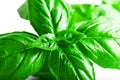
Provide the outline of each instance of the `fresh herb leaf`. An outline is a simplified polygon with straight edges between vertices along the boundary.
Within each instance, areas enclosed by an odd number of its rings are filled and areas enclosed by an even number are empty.
[[[92,60],[99,65],[106,68],[111,68],[120,69],[119,63],[120,59],[119,50],[120,52],[120,45],[119,47],[120,41],[120,36],[119,38],[120,32],[120,26],[119,21],[118,21],[115,19],[102,17],[100,18],[99,18],[86,22],[78,27],[76,30],[85,34],[87,37],[83,39],[77,44],[82,52]]]
[[[101,4],[103,5],[97,4],[71,4],[72,9],[72,13],[71,11],[72,15],[74,15],[73,20],[73,22],[78,23],[85,21],[90,20],[103,16],[105,17],[118,18],[120,17],[120,14],[117,10],[110,6],[106,4]]]
[[[93,67],[91,62],[79,51],[75,45],[63,45],[65,46],[60,46],[58,49],[51,52],[49,58],[49,62],[48,62],[50,70],[56,78],[56,80],[95,80],[95,77]]]
[[[44,65],[41,70],[34,74],[33,76],[35,76],[39,78],[41,80],[57,80],[55,78],[49,69],[48,64],[48,57],[50,56],[46,56],[45,62]],[[49,55],[51,53],[46,53]]]
[[[55,33],[60,31],[63,30],[67,29],[69,21],[69,16],[70,16],[66,5],[65,4],[62,0],[50,0],[52,1],[48,0],[27,0],[29,13],[29,19],[34,28],[37,32],[40,35],[48,33]]]
[[[44,50],[36,48],[30,48],[28,47],[29,43],[33,42],[38,37],[34,35],[29,33],[23,32],[15,32],[13,33],[9,33],[1,35],[0,36],[0,64],[1,62],[0,67],[0,79],[3,80],[17,80],[26,79],[28,76],[33,74],[42,68],[43,64],[45,59],[44,59],[46,55]]]
[[[56,40],[60,46],[61,45],[65,45],[66,42],[67,43],[72,44],[72,45],[76,43],[80,40],[86,37],[87,36],[83,34],[83,33],[71,30],[63,30],[63,31],[56,33]],[[63,44],[63,43],[64,43],[64,44]]]
[[[94,72],[92,64],[81,52],[75,45],[72,44],[75,44],[77,42],[77,38],[79,40],[85,39],[83,38],[87,36],[85,36],[81,33],[73,31],[68,31],[70,30],[66,31],[62,31],[58,33],[57,33],[56,37],[57,35],[56,42],[57,40],[58,49],[51,51],[51,52],[48,59],[48,63],[50,70],[54,76],[55,76],[56,80],[81,80],[79,79],[86,80],[93,80],[95,79]],[[76,38],[76,42],[75,40]]]
[[[73,5],[72,3],[69,10],[68,5],[66,5],[63,0],[27,0],[18,10],[19,13],[22,19],[23,18],[29,20],[31,24],[36,31],[39,35],[39,36],[34,35],[30,33],[24,32],[17,32],[4,34],[0,35],[0,60],[1,64],[0,65],[0,79],[3,80],[22,80],[26,78],[30,75],[40,76],[40,79],[73,80],[95,80],[95,75],[92,63],[90,59],[99,65],[106,68],[111,68],[120,69],[119,60],[120,60],[119,56],[120,46],[119,48],[120,42],[119,36],[120,34],[120,23],[119,19],[120,17],[120,13],[118,12],[119,8],[118,3],[119,5],[119,1],[117,0],[114,3],[110,0],[107,3],[107,0],[103,0],[103,2],[108,4],[103,5],[87,4]],[[108,3],[109,4],[113,6],[113,7],[109,6]],[[116,10],[114,9],[114,8],[118,9]],[[8,71],[7,73],[4,71]]]
[[[72,4],[70,5],[72,9],[73,21],[76,23],[83,22],[81,21],[91,20],[92,18],[92,13],[94,9],[97,5],[95,4]]]
[[[36,39],[33,43],[30,44],[30,47],[34,47],[46,50],[53,50],[57,49],[58,46],[56,45],[55,41],[54,37],[55,38],[54,34],[47,33],[49,34],[45,34]]]
[[[33,21],[30,20],[29,16],[37,21],[39,21],[39,24],[35,25],[35,28],[38,27],[37,29],[36,31],[37,31],[39,35],[41,31],[45,31],[42,33],[46,32],[47,33],[55,32],[67,29],[67,27],[71,26],[72,25],[70,21],[71,21],[70,17],[71,18],[70,12],[68,10],[69,6],[68,6],[61,0],[56,1],[56,0],[51,1],[47,0],[49,1],[42,0],[44,1],[40,1],[39,3],[36,3],[39,4],[38,7],[37,6],[36,4],[35,7],[33,8],[33,7],[29,9],[28,3],[26,2],[25,1],[18,10],[18,12],[21,17],[21,18],[29,20],[31,21],[31,22],[36,22],[32,20]],[[38,28],[42,28],[40,27],[48,28],[48,32],[46,29],[46,31],[41,29],[38,29]],[[44,8],[41,8],[40,6],[44,6]],[[34,12],[31,12],[31,10],[34,10]],[[35,17],[39,16],[37,17],[41,19],[38,19]],[[30,6],[32,5],[30,2]],[[37,12],[39,9],[39,13]],[[33,15],[37,14],[36,15],[36,16]],[[34,28],[34,23],[33,26]],[[47,6],[48,5],[50,6]],[[36,8],[35,8],[36,7],[38,8]],[[30,14],[32,15],[29,15]],[[43,24],[45,25],[42,25]]]

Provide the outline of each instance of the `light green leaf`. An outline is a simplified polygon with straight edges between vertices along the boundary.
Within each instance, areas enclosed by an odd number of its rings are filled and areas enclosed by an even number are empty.
[[[85,34],[87,37],[83,39],[78,43],[77,44],[81,51],[92,60],[99,65],[106,68],[111,68],[120,69],[120,64],[119,66],[120,58],[120,35],[119,37],[120,33],[120,25],[118,20],[109,18],[104,18],[102,17],[97,19],[91,20],[89,21],[84,23],[77,28],[76,30]]]
[[[93,4],[72,4],[71,7],[72,9],[73,21],[76,23],[83,21],[90,20],[92,19],[92,13],[94,9],[97,5]]]
[[[69,21],[69,17],[70,17],[66,4],[61,0],[27,0],[29,13],[29,19],[32,25],[39,35],[45,34],[48,33],[55,33],[60,31],[63,30],[67,29]]]
[[[43,49],[33,48],[29,48],[29,44],[36,40],[37,36],[34,35],[26,32],[15,32],[13,33],[9,33],[0,35],[0,80],[24,80],[29,76],[40,70],[42,68],[46,54],[45,55],[46,51],[42,50]]]
[[[58,49],[51,51],[51,52],[48,59],[48,65],[50,69],[50,70],[54,76],[55,76],[56,80],[95,80],[95,76],[92,64],[81,52],[76,46],[77,45],[72,45],[68,42],[67,42],[64,40],[61,41],[64,42],[60,44],[58,43],[59,46]]]
[[[71,5],[72,11],[71,12],[73,16],[73,23],[77,24],[76,25],[81,22],[94,19],[95,18],[102,17],[100,16],[115,18],[120,18],[120,14],[117,10],[110,6],[105,4],[104,5],[102,4],[103,5],[98,4],[94,5],[96,4],[73,4]]]
[[[103,4],[105,5],[99,5],[95,7],[93,11],[91,16],[93,20],[94,19],[97,18],[101,16],[114,18],[118,18],[119,19],[120,18],[120,14],[119,11],[118,11],[111,6],[107,5]]]
[[[102,0],[103,5],[104,4],[108,4],[112,6],[117,10],[120,12],[120,0]]]

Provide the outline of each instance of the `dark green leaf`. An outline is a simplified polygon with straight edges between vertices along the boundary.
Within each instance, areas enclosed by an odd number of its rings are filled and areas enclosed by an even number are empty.
[[[36,48],[29,48],[29,44],[32,42],[36,40],[37,36],[34,35],[29,33],[23,32],[13,32],[15,33],[11,33],[0,35],[0,80],[23,80],[28,77],[28,76],[33,74],[41,69],[43,65],[45,56],[46,55],[44,50]]]
[[[69,19],[69,15],[67,7],[65,3],[61,0],[27,0],[29,13],[29,19],[32,25],[39,35],[45,34],[48,33],[54,33],[58,32],[62,30],[65,30],[68,26]]]
[[[99,65],[106,68],[111,68],[120,69],[120,64],[119,66],[120,58],[120,35],[119,37],[120,33],[120,25],[118,20],[109,18],[105,18],[101,17],[101,18],[88,21],[78,27],[77,31],[84,33],[87,37],[83,39],[77,44],[82,52],[92,60],[98,64]]]
[[[80,52],[75,45],[71,46],[73,45],[63,45],[65,46],[60,46],[57,50],[51,51],[48,62],[49,66],[50,69],[53,74],[56,78],[56,80],[95,80],[95,77],[93,67],[90,61]]]

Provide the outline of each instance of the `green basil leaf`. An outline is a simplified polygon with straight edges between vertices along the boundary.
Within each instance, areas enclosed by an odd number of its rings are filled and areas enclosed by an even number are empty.
[[[71,7],[72,9],[73,21],[76,23],[83,21],[90,20],[92,19],[92,13],[94,9],[97,5],[93,4],[72,4]]]
[[[28,6],[26,2],[25,2],[18,8],[18,12],[21,18],[28,20],[29,20],[28,13]]]
[[[33,76],[35,76],[39,78],[41,80],[57,80],[55,78],[49,69],[48,64],[48,57],[50,56],[46,56],[45,62],[44,65],[41,70],[34,74]],[[46,53],[49,55],[51,53]]]
[[[36,39],[36,41],[35,41],[31,44],[29,45],[32,47],[34,47],[46,50],[46,51],[50,51],[54,50],[58,48],[58,46],[55,41],[55,37],[54,34],[47,33],[49,34],[45,34]],[[41,70],[34,74],[32,75],[37,77],[41,80],[49,80],[47,79],[51,80],[55,80],[54,76],[53,76],[48,67],[48,56],[46,56],[44,65]],[[48,55],[51,53],[49,52],[46,54]]]
[[[51,50],[49,51],[57,49],[58,46],[56,45],[55,41],[54,37],[55,38],[54,34],[47,33],[49,34],[45,34],[41,36],[38,38],[37,39],[37,40],[33,42],[30,46],[31,47],[35,47],[46,50]]]
[[[120,36],[119,38],[120,32],[120,25],[118,20],[109,18],[105,18],[101,17],[101,18],[88,21],[81,25],[80,24],[79,28],[76,30],[79,31],[85,34],[87,37],[83,39],[77,44],[81,51],[92,60],[99,65],[106,68],[111,68],[120,69],[120,64],[119,66],[120,58],[120,53],[119,55],[120,49]]]
[[[52,73],[56,78],[56,80],[95,80],[95,77],[93,67],[91,63],[78,49],[75,45],[63,45],[65,46],[61,46],[56,50],[51,51],[51,52],[49,56],[48,63],[50,70]]]
[[[39,35],[45,34],[48,33],[55,33],[60,31],[63,30],[67,29],[69,21],[69,15],[70,17],[68,10],[68,9],[65,3],[61,0],[27,0],[28,6],[29,15],[29,19],[32,25]]]
[[[71,30],[64,30],[56,34],[56,40],[60,46],[61,45],[65,45],[66,42],[67,43],[74,44],[78,42],[80,40],[86,37],[87,36],[83,34],[83,33]],[[63,44],[63,43],[64,43],[64,44]]]
[[[117,10],[120,12],[120,0],[102,0],[103,5],[104,4],[108,4],[112,6]]]
[[[88,38],[82,39],[84,40],[79,43],[78,44],[79,47],[82,51],[86,55],[92,60],[99,65],[105,68],[109,68],[120,69],[119,60],[120,62],[120,53],[119,55],[120,47],[119,45],[120,43],[118,43],[120,40],[119,38],[105,38],[101,37],[103,38]]]
[[[41,69],[43,65],[45,56],[46,56],[46,51],[45,51],[41,49],[35,48],[29,48],[29,44],[36,40],[37,37],[38,39],[38,37],[32,34],[25,32],[15,32],[13,33],[9,33],[1,35],[0,36],[0,80],[21,80],[21,79],[23,80],[27,78],[29,76],[33,74]]]
[[[108,5],[105,4],[103,5],[104,4],[100,5],[95,4],[97,5],[93,4],[79,4],[75,5],[77,4],[73,4],[71,5],[72,11],[73,12],[71,12],[73,16],[73,21],[75,24],[78,23],[83,22],[81,21],[91,20],[95,18],[97,18],[101,16],[115,18],[120,18],[120,13],[112,7]]]
[[[77,25],[76,30],[84,34],[88,37],[102,37],[100,36],[105,37],[109,37],[107,38],[111,37],[109,38],[118,37],[119,37],[119,30],[120,26],[119,28],[120,24],[118,23],[120,23],[119,19],[114,19],[110,17],[100,17],[98,18],[84,22],[78,26]]]

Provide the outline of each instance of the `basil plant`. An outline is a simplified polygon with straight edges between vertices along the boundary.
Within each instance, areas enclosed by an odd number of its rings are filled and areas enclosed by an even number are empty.
[[[37,35],[29,32],[22,31],[18,31],[10,33],[5,33],[0,35],[0,80],[24,80],[30,76],[35,76],[42,80],[96,80],[94,68],[92,63],[95,63],[104,68],[116,69],[120,69],[120,5],[120,0],[114,0],[114,2],[111,0],[102,0],[101,4],[69,4],[62,0],[26,0],[24,4],[19,7],[18,12],[20,17],[30,21],[30,23],[34,29],[37,33]]]

